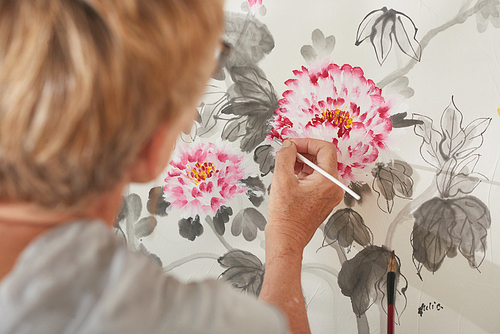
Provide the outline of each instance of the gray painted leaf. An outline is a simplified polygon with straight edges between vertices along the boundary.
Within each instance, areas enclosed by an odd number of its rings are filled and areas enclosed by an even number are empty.
[[[462,127],[462,122],[463,118],[462,114],[452,103],[443,113],[441,119],[441,127],[443,138],[439,146],[440,151],[444,158],[448,159],[452,157],[462,148],[465,143],[466,139],[466,134]]]
[[[198,237],[202,235],[204,230],[203,226],[200,222],[200,218],[199,215],[196,215],[195,218],[191,217],[186,219],[183,219],[179,220],[178,224],[179,228],[179,234],[183,237],[191,241],[194,241],[196,237]]]
[[[452,249],[453,241],[450,232],[455,223],[455,214],[450,201],[435,197],[421,205],[413,214],[415,220],[413,230],[411,236],[411,242],[413,249],[413,261],[416,267],[419,278],[422,266],[432,272],[436,272],[442,264],[446,256]]]
[[[223,140],[227,140],[231,142],[233,142],[244,136],[246,133],[246,126],[245,126],[247,121],[246,119],[240,120],[241,119],[238,119],[230,121],[224,126],[221,137]]]
[[[157,215],[163,217],[168,215],[167,210],[171,203],[165,200],[163,188],[160,185],[159,187],[155,187],[150,190],[149,193],[147,205],[147,209],[150,214]]]
[[[260,260],[254,254],[241,250],[235,249],[230,251],[218,259],[219,264],[224,268],[228,268],[220,276],[221,280],[226,281],[232,284],[232,286],[245,292],[258,296],[260,293],[264,276],[264,266]]]
[[[325,37],[323,33],[320,29],[315,29],[312,33],[312,38],[313,46],[315,50],[321,50],[325,49],[326,45]]]
[[[223,205],[217,210],[216,214],[213,219],[214,227],[217,233],[222,236],[225,232],[225,224],[229,222],[230,217],[233,213],[232,207],[228,207]]]
[[[479,199],[473,196],[467,196],[461,198],[449,200],[455,215],[455,223],[451,228],[451,237],[455,246],[457,246],[461,253],[468,261],[472,268],[478,268],[484,260],[486,251],[487,236],[488,230],[491,226],[491,216],[488,207]],[[482,254],[478,261],[477,257],[477,253]]]
[[[245,208],[238,213],[233,220],[231,231],[234,236],[239,236],[242,232],[245,240],[249,241],[253,241],[257,236],[257,229],[263,231],[267,222],[265,217],[259,211],[254,208]]]
[[[433,120],[428,117],[421,115],[417,114],[413,114],[413,119],[421,121],[423,123],[415,125],[414,131],[416,135],[422,138],[423,142],[420,148],[420,152],[422,157],[426,162],[435,167],[440,169],[445,160],[440,152],[439,145],[443,138],[441,133],[437,131],[433,128]]]
[[[350,297],[353,311],[359,317],[365,313],[377,299],[381,299],[383,305],[387,305],[386,296],[386,275],[391,252],[384,247],[374,246],[368,246],[362,250],[351,259],[344,262],[338,276],[338,283],[342,293],[346,296]],[[406,304],[406,298],[405,293],[408,286],[406,279],[400,272],[400,262],[397,257],[397,269],[396,276],[398,281],[401,277],[405,280],[406,284],[397,284],[398,292],[405,297],[405,306]],[[398,308],[398,302],[395,307]]]
[[[264,184],[258,176],[254,177],[250,176],[250,177],[240,180],[239,182],[243,183],[247,188],[246,194],[249,199],[253,205],[257,207],[261,205],[264,200],[264,196],[266,191],[266,188]]]
[[[253,161],[259,164],[259,169],[261,173],[261,176],[265,176],[270,172],[274,170],[275,162],[275,157],[273,153],[275,151],[271,145],[263,145],[256,148],[254,152]]]
[[[274,49],[275,45],[274,39],[266,25],[258,20],[255,16],[251,16],[234,13],[226,13],[225,40],[233,46],[234,50],[230,55],[225,66],[229,69],[235,66],[255,66],[268,54]]]
[[[424,122],[420,120],[409,119],[405,119],[407,115],[407,112],[402,112],[404,113],[400,113],[389,116],[392,123],[392,127],[395,128],[401,128],[408,127],[416,125],[420,125]]]
[[[325,226],[324,232],[326,237],[323,245],[327,239],[334,241],[338,241],[339,245],[345,248],[350,248],[354,240],[361,246],[365,247],[372,243],[373,236],[369,228],[365,225],[362,217],[356,212],[349,208],[336,211],[328,220]]]
[[[153,232],[157,225],[157,221],[155,217],[154,216],[151,216],[140,219],[134,226],[135,234],[136,238],[142,238],[148,236]]]
[[[420,61],[421,57],[421,48],[416,38],[416,36],[418,29],[410,18],[402,13],[400,13],[397,17],[395,21],[394,32],[395,39],[401,51],[405,54],[417,61]]]
[[[392,82],[385,87],[384,86],[384,91],[386,95],[398,94],[408,99],[415,95],[415,90],[410,87],[409,86],[409,80],[406,76],[402,76]],[[391,115],[391,119],[392,121],[392,117]],[[394,123],[393,126],[394,128]]]
[[[142,210],[142,201],[139,195],[134,193],[133,193],[126,196],[125,199],[127,210],[127,214],[126,218],[130,220],[132,222],[136,222],[139,218],[141,214]]]
[[[380,65],[383,64],[392,48],[393,41],[391,36],[394,28],[395,14],[394,10],[390,10],[386,11],[382,17],[380,17],[378,21],[374,23],[371,32],[370,40],[374,48],[377,59]]]
[[[385,6],[383,9],[375,10],[367,14],[359,25],[357,31],[355,46],[359,46],[362,42],[371,37],[372,33],[372,28],[380,19],[387,9]]]
[[[272,85],[266,78],[264,73],[260,69],[253,67],[232,67],[230,71],[233,83],[228,92],[230,96],[229,101],[221,108],[221,113],[236,116],[231,122],[237,122],[241,123],[237,125],[232,125],[230,129],[225,131],[224,135],[229,138],[241,137],[240,144],[240,148],[247,153],[253,151],[258,145],[264,141],[269,131],[269,121],[274,115],[274,111],[278,107],[276,94]],[[236,130],[237,135],[233,134]],[[243,127],[245,131],[243,135],[243,133]]]
[[[303,45],[300,51],[301,53],[301,54],[306,62],[309,64],[316,60],[318,57],[317,53],[311,45]]]
[[[378,163],[372,171],[374,178],[372,186],[375,192],[379,194],[378,199],[378,206],[385,212],[391,213],[392,211],[395,196],[402,198],[411,198],[413,191],[413,179],[411,178],[413,171],[410,165],[403,161],[399,160],[395,160],[386,164]]]
[[[483,140],[483,134],[487,129],[491,121],[491,118],[478,118],[470,123],[464,130],[466,137],[465,143],[456,153],[457,158],[464,158],[468,156],[482,146]]]

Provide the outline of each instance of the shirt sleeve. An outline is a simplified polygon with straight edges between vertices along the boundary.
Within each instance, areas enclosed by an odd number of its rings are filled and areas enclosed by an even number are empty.
[[[160,333],[207,334],[288,333],[285,319],[276,308],[260,302],[253,297],[239,292],[226,283],[214,280],[185,284],[170,276],[164,274],[162,269],[140,254],[133,253],[100,223],[83,222],[71,224],[41,237],[27,248],[13,271],[0,283],[0,333],[70,333],[74,334],[93,333]]]

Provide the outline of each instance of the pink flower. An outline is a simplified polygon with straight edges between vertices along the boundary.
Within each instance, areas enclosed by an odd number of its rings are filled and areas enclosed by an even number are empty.
[[[167,200],[171,202],[171,207],[198,214],[215,214],[221,205],[225,204],[238,194],[246,191],[246,187],[237,181],[247,176],[242,162],[243,154],[233,153],[224,142],[214,143],[195,142],[185,146],[177,152],[177,156],[170,163],[165,180],[164,192]]]
[[[392,124],[389,118],[391,103],[381,95],[381,91],[372,80],[365,78],[362,69],[345,64],[341,67],[331,62],[326,62],[309,69],[305,67],[293,72],[295,77],[284,82],[290,89],[283,93],[283,98],[278,101],[279,107],[275,112],[276,114],[271,132],[271,138],[278,138],[282,139],[307,137],[321,139],[333,142],[337,146],[339,178],[345,181],[357,181],[359,176],[368,174],[370,166],[377,158],[380,150],[385,148],[385,141],[392,128]]]
[[[250,6],[251,7],[252,7],[257,4],[262,5],[262,0],[248,0],[248,2]]]

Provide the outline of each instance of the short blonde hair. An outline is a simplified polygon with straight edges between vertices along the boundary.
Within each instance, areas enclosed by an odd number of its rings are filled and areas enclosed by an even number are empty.
[[[123,173],[146,143],[160,122],[169,120],[201,94],[210,75],[209,61],[213,61],[215,46],[222,32],[223,22],[222,1],[216,0],[0,0],[0,202],[33,202],[48,207],[70,208],[85,200],[112,188],[123,177]]]

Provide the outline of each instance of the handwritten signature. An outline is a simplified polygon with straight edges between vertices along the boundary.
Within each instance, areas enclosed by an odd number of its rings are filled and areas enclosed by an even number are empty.
[[[422,304],[418,309],[418,313],[422,318],[424,311],[434,310],[439,311],[440,311],[444,309],[444,308],[441,304],[434,301],[435,302],[429,302],[428,304],[422,303]]]

